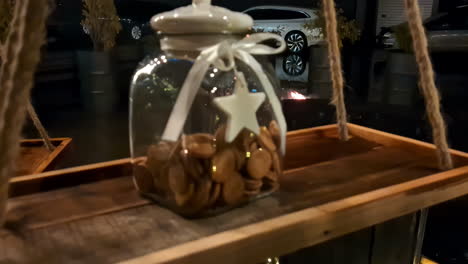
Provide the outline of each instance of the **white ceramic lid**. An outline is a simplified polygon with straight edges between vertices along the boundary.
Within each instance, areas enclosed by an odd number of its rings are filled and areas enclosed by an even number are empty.
[[[209,33],[244,33],[250,30],[253,25],[253,19],[244,13],[234,12],[225,8],[211,5],[211,0],[193,0],[192,5],[186,6],[179,8],[153,16],[151,20],[152,28],[159,32],[174,34],[186,34]]]

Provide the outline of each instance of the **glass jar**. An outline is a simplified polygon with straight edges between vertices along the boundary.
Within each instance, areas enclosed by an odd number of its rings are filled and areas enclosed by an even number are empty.
[[[220,53],[222,49],[234,47],[246,35],[239,32],[222,33],[208,32],[193,34],[182,34],[178,32],[160,32],[162,53],[155,57],[143,59],[132,79],[130,97],[130,145],[134,166],[134,184],[143,195],[180,214],[193,217],[215,214],[271,193],[279,188],[278,179],[282,173],[282,160],[284,152],[284,117],[278,108],[279,100],[276,93],[280,88],[266,57],[243,59]],[[208,3],[202,3],[212,14],[226,16],[227,10],[212,6]],[[169,15],[183,19],[185,13],[177,10]],[[204,60],[216,53],[220,56],[210,63]],[[217,45],[216,51],[207,55],[203,52]],[[165,13],[152,18],[153,28],[158,18],[169,14]],[[258,63],[256,71],[249,63],[253,59]],[[230,12],[238,17],[247,15]],[[197,4],[186,8],[196,8]]]

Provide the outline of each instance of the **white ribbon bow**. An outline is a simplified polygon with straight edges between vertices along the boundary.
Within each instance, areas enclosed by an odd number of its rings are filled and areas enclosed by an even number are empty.
[[[285,155],[285,144],[287,128],[280,102],[276,95],[273,87],[262,67],[252,55],[263,55],[278,54],[284,51],[285,47],[285,42],[279,35],[268,33],[255,33],[237,42],[231,43],[223,41],[202,51],[195,61],[186,78],[177,99],[165,128],[162,139],[170,141],[177,141],[182,132],[183,128],[192,105],[203,80],[211,64],[222,71],[229,71],[234,69],[235,65],[235,58],[250,66],[253,71],[257,76],[272,107],[274,114],[279,126],[281,139],[281,152]],[[260,43],[267,40],[275,40],[280,43],[280,47],[274,48]]]

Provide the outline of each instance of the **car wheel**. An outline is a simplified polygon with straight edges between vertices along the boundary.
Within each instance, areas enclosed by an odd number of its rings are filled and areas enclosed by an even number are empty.
[[[82,24],[82,29],[85,34],[88,35],[90,34],[90,31],[86,25]]]
[[[133,39],[138,40],[142,37],[142,31],[140,27],[138,26],[133,26],[131,30],[131,35]]]
[[[300,75],[305,72],[306,67],[306,63],[302,57],[296,54],[290,54],[283,58],[283,69],[285,73],[292,76],[296,76]]]
[[[302,32],[298,31],[292,31],[287,34],[285,38],[286,43],[289,51],[296,53],[302,52],[307,46],[307,41],[306,37]]]

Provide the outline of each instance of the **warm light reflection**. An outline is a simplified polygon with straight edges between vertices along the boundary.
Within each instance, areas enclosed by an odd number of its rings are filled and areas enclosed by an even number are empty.
[[[273,257],[275,258],[268,258],[266,264],[280,264],[279,258],[277,257]]]
[[[300,93],[295,91],[290,91],[289,93],[289,97],[294,100],[306,100],[307,98],[307,97]]]

